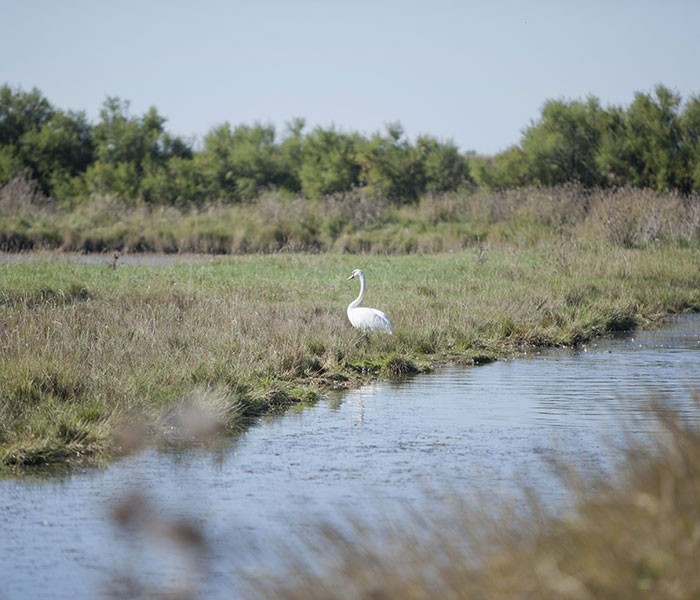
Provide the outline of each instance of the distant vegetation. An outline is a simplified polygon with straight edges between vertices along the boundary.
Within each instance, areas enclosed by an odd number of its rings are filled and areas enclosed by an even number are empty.
[[[686,194],[700,191],[700,97],[693,96],[683,104],[680,96],[662,85],[651,94],[638,92],[629,107],[602,107],[597,99],[546,101],[540,117],[525,129],[520,143],[491,158],[461,152],[453,143],[425,135],[409,141],[398,123],[388,125],[385,132],[368,136],[320,127],[306,132],[304,119],[293,119],[281,137],[270,124],[219,125],[204,135],[201,145],[166,132],[164,119],[154,107],[141,116],[130,115],[128,101],[107,97],[97,123],[90,123],[84,113],[55,108],[37,89],[27,92],[4,85],[0,89],[0,187],[19,176],[34,183],[50,205],[71,209],[106,197],[128,206],[171,206],[181,209],[252,201],[273,190],[286,197],[315,199],[332,194],[360,192],[371,200],[381,199],[396,204],[415,203],[426,194],[467,189],[496,190],[526,186],[576,183],[586,188],[640,187]]]
[[[402,253],[454,250],[479,244],[509,243],[527,234],[526,244],[555,233],[604,239],[628,248],[666,240],[697,243],[700,235],[700,98],[693,97],[683,105],[679,96],[659,85],[653,95],[638,93],[629,108],[602,108],[597,100],[546,102],[540,119],[526,128],[521,143],[492,158],[461,153],[454,144],[423,135],[410,143],[397,123],[369,137],[321,127],[305,133],[303,119],[294,120],[280,139],[272,125],[220,125],[206,134],[200,147],[164,131],[165,119],[153,108],[141,117],[129,116],[128,103],[112,97],[105,101],[98,124],[89,123],[84,114],[57,110],[36,90],[25,92],[0,87],[0,250],[15,251],[43,248],[85,252],[136,251],[234,253],[290,251],[320,251]]]
[[[405,139],[400,124],[388,125],[386,133],[368,137],[320,127],[304,134],[304,119],[293,119],[281,141],[272,125],[262,124],[232,126],[226,122],[205,134],[201,150],[195,150],[193,143],[171,135],[164,128],[165,120],[154,107],[142,116],[130,116],[128,102],[108,97],[101,110],[99,123],[90,124],[84,114],[56,109],[35,89],[30,92],[14,91],[6,85],[0,89],[0,184],[6,183],[19,173],[36,182],[44,195],[71,205],[82,203],[97,195],[110,194],[129,204],[142,203],[189,207],[219,202],[232,203],[255,199],[263,191],[273,189],[294,195],[300,194],[312,198],[362,187],[375,196],[386,197],[394,201],[414,201],[424,192],[456,189],[470,181],[467,161],[454,144],[441,142],[430,136],[420,136],[413,145]]]
[[[399,254],[453,252],[465,248],[528,247],[555,239],[567,243],[574,240],[608,244],[624,248],[643,248],[659,245],[700,246],[700,196],[685,196],[676,192],[657,193],[646,189],[588,189],[576,184],[485,192],[468,190],[427,194],[416,202],[398,205],[384,198],[374,198],[362,190],[339,192],[316,199],[289,198],[278,192],[266,192],[254,202],[212,204],[184,211],[171,206],[126,205],[114,197],[101,195],[72,209],[52,204],[35,184],[18,176],[0,189],[0,249],[11,251],[46,249],[87,253],[119,251],[140,252],[235,254],[288,252],[313,252]]]
[[[629,186],[647,188],[657,191],[675,190],[684,193],[697,192],[700,188],[700,97],[694,95],[683,105],[680,95],[663,86],[657,86],[654,94],[638,93],[627,108],[613,106],[604,109],[596,98],[590,97],[585,101],[571,101],[551,100],[545,103],[540,118],[525,129],[521,143],[492,158],[475,160],[472,164],[472,175],[479,184],[491,188],[508,188],[534,184],[554,185],[566,182],[577,182],[588,188]]]

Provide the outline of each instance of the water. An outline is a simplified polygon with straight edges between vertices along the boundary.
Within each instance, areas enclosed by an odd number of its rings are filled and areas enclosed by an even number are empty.
[[[114,253],[91,253],[87,254],[43,251],[27,251],[29,252],[12,253],[0,252],[0,264],[24,264],[38,261],[51,260],[58,262],[92,265],[111,265],[114,261]],[[201,254],[169,254],[147,253],[127,253],[120,254],[117,260],[118,265],[125,264],[147,266],[164,266],[178,264],[190,264],[204,262],[212,262],[221,258],[220,256]]]
[[[658,428],[647,399],[660,396],[688,420],[700,418],[688,391],[700,389],[700,315],[677,318],[661,331],[637,332],[576,350],[552,351],[470,369],[448,369],[401,383],[380,382],[271,419],[263,419],[238,439],[216,449],[149,449],[107,467],[49,478],[0,481],[0,598],[91,598],[99,595],[118,575],[139,573],[158,586],[171,589],[193,580],[210,597],[229,597],[236,592],[231,564],[250,566],[273,559],[266,551],[274,541],[289,539],[322,518],[341,523],[347,513],[370,520],[395,503],[407,503],[425,510],[442,510],[435,498],[442,490],[500,498],[516,498],[522,482],[532,485],[553,506],[564,505],[567,497],[545,460],[553,455],[588,473],[607,472],[616,462],[621,423],[627,423],[632,436],[648,437]],[[159,543],[158,522],[184,516],[203,530],[207,540],[206,568],[168,543]],[[137,489],[155,510],[142,524],[145,531],[133,536],[114,525],[109,509]],[[428,502],[425,489],[435,492]]]

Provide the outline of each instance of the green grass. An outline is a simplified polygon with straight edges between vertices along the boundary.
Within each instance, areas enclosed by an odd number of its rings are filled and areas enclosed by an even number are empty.
[[[524,249],[508,246],[426,255],[273,254],[239,256],[172,266],[92,265],[71,264],[49,256],[24,264],[0,265],[0,464],[6,469],[39,464],[97,460],[118,454],[166,430],[173,410],[188,399],[205,421],[212,420],[231,430],[240,427],[248,418],[312,399],[330,388],[356,385],[375,376],[394,376],[428,370],[447,362],[475,365],[518,351],[525,345],[565,345],[584,342],[595,336],[650,323],[669,313],[700,310],[700,249],[659,243],[640,250],[584,241],[575,244],[558,240]],[[369,288],[364,304],[385,310],[394,323],[394,335],[363,335],[352,329],[345,315],[346,306],[359,292],[356,284],[345,279],[354,267],[366,270]]]

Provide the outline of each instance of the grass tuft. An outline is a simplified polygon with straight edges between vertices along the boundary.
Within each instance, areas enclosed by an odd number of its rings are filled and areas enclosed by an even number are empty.
[[[393,354],[386,358],[381,368],[381,373],[386,376],[391,377],[399,377],[420,372],[419,368],[415,364],[413,360],[404,355]]]

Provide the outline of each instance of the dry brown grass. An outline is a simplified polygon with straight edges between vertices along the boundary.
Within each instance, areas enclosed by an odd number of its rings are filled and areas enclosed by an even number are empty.
[[[384,200],[370,198],[361,190],[313,200],[285,197],[272,191],[253,203],[232,205],[210,204],[201,209],[180,210],[167,206],[127,205],[109,196],[93,196],[89,201],[70,210],[58,208],[43,197],[31,183],[17,177],[0,189],[0,249],[11,250],[50,248],[81,252],[132,251],[232,254],[287,251],[401,254],[455,251],[481,243],[526,247],[549,240],[554,236],[612,244],[625,248],[642,247],[655,243],[697,244],[700,238],[700,198],[629,188],[591,191],[571,184],[552,188],[536,187],[488,193],[466,191],[427,195],[416,204],[398,206]]]

